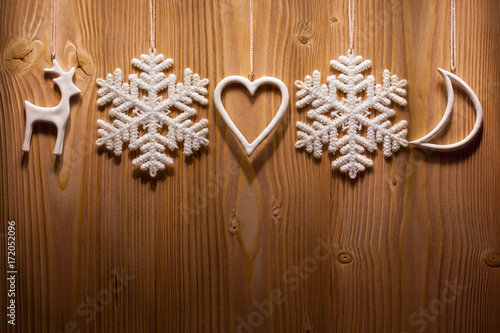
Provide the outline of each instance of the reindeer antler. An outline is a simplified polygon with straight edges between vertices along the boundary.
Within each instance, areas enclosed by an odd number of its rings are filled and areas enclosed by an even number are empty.
[[[66,72],[64,72],[59,65],[55,59],[53,59],[53,67],[51,68],[46,68],[45,71],[46,73],[50,73],[57,74],[61,76],[64,74],[68,73]]]

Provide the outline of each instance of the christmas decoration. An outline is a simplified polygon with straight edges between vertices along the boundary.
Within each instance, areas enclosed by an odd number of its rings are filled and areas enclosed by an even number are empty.
[[[439,68],[438,70],[444,80],[448,96],[447,109],[440,122],[430,133],[419,139],[409,143],[413,145],[430,150],[439,151],[451,151],[459,149],[470,143],[479,132],[482,125],[483,115],[481,104],[473,90],[461,79],[457,76],[449,72]],[[443,145],[428,143],[429,140],[436,136],[449,121],[452,115],[454,100],[454,94],[452,85],[452,81],[462,87],[471,99],[476,111],[476,121],[473,129],[466,138],[456,143]]]
[[[57,129],[57,137],[54,149],[53,154],[58,155],[62,154],[65,133],[65,129],[70,113],[70,100],[71,96],[78,94],[82,91],[73,83],[73,78],[75,71],[74,67],[68,72],[63,71],[55,59],[53,59],[53,67],[49,69],[45,69],[45,73],[52,73],[59,76],[54,79],[54,83],[58,86],[61,92],[61,97],[60,102],[57,106],[51,107],[41,107],[34,105],[25,100],[26,123],[24,140],[22,150],[28,152],[30,148],[30,144],[33,126],[37,122],[46,122],[54,124]]]
[[[383,74],[383,84],[375,85],[375,78],[371,75],[365,78],[362,73],[370,67],[371,62],[355,55],[351,49],[348,56],[342,56],[337,60],[331,60],[331,67],[343,73],[338,76],[329,76],[327,80],[328,85],[321,85],[321,75],[319,71],[314,71],[313,76],[307,76],[304,81],[296,81],[295,86],[300,89],[297,93],[298,101],[295,106],[302,108],[310,104],[314,108],[308,112],[308,117],[313,121],[312,126],[302,122],[297,122],[298,134],[297,148],[304,148],[316,158],[321,158],[323,146],[328,144],[328,150],[334,154],[339,150],[341,155],[332,162],[332,167],[348,173],[352,179],[356,178],[358,173],[373,165],[372,161],[364,155],[365,149],[371,152],[377,149],[377,143],[382,143],[384,155],[388,157],[409,143],[405,139],[407,132],[407,122],[403,120],[393,126],[389,120],[395,115],[395,111],[388,107],[392,101],[402,106],[406,105],[405,94],[406,80],[399,80],[396,75],[391,75],[387,69]],[[366,130],[366,136],[362,135],[362,129]],[[376,111],[373,117],[370,110]],[[364,92],[365,98],[360,97]],[[339,92],[345,96],[339,96]]]
[[[429,150],[438,151],[451,151],[460,149],[473,141],[473,140],[479,132],[482,125],[483,117],[482,107],[475,93],[464,81],[454,74],[439,68],[438,69],[439,73],[441,74],[444,80],[447,92],[448,98],[447,108],[440,123],[429,133],[423,137],[417,140],[411,141],[410,144]],[[471,99],[476,111],[476,121],[473,129],[467,137],[456,143],[443,145],[428,143],[429,140],[436,136],[447,123],[450,120],[453,109],[454,99],[454,94],[452,85],[452,81],[462,87]],[[457,53],[456,40],[456,5],[455,0],[451,0],[450,35],[450,66],[453,73],[456,69],[457,60],[456,57]]]
[[[232,76],[224,78],[216,87],[214,94],[215,105],[221,116],[243,147],[248,157],[270,134],[278,124],[282,118],[288,106],[289,98],[287,87],[281,80],[271,77],[263,77],[254,81],[255,77],[254,72],[254,0],[250,0],[250,55],[250,73],[248,79],[241,76]],[[221,94],[225,87],[232,83],[237,83],[245,86],[253,97],[259,86],[270,84],[279,88],[282,96],[281,104],[277,113],[273,119],[259,136],[250,144],[233,122],[227,113],[221,101]]]
[[[140,155],[133,160],[132,164],[144,171],[149,170],[150,177],[155,177],[158,171],[173,163],[173,159],[164,153],[166,147],[172,151],[178,149],[178,142],[183,142],[183,154],[189,155],[207,145],[208,120],[202,119],[194,124],[190,118],[196,115],[196,110],[190,106],[194,101],[206,106],[208,102],[206,98],[208,79],[200,79],[199,74],[193,74],[190,69],[186,69],[184,75],[184,84],[176,82],[176,77],[173,73],[166,77],[163,71],[173,65],[173,59],[165,59],[162,54],[157,55],[153,48],[150,53],[141,55],[140,59],[133,59],[131,64],[143,71],[139,76],[135,74],[129,75],[130,84],[122,82],[122,71],[117,68],[113,74],[108,74],[106,79],[98,79],[97,84],[102,87],[98,90],[99,97],[97,105],[104,105],[112,101],[114,106],[109,112],[109,116],[115,119],[111,123],[101,120],[96,121],[100,128],[98,132],[100,138],[95,142],[100,146],[104,146],[118,156],[121,155],[124,142],[128,142],[128,149],[133,150],[140,149]],[[168,92],[168,98],[164,99],[158,94],[166,88]],[[147,96],[139,97],[139,89],[147,91]],[[160,133],[164,125],[168,131],[166,137]],[[144,134],[139,134],[141,129],[148,132]],[[174,107],[180,114],[172,113]]]
[[[66,125],[70,114],[70,98],[75,95],[81,92],[79,88],[73,83],[73,78],[75,71],[74,67],[68,72],[64,72],[60,67],[58,63],[55,59],[56,45],[56,0],[50,0],[50,7],[51,11],[50,18],[50,51],[53,67],[49,69],[44,69],[45,73],[51,73],[59,76],[53,80],[61,92],[61,96],[60,103],[54,107],[42,107],[36,106],[25,100],[26,123],[24,140],[22,150],[28,152],[30,147],[31,135],[32,137],[33,124],[37,122],[46,122],[54,124],[57,129],[57,137],[54,149],[53,154],[57,155],[61,155],[63,150],[63,145]]]
[[[253,152],[275,128],[278,124],[286,111],[289,101],[288,91],[284,83],[276,78],[266,77],[259,78],[253,82],[241,76],[231,76],[222,80],[217,86],[214,93],[214,97],[215,105],[221,116],[243,147],[247,155],[250,156]],[[222,92],[226,86],[233,83],[238,83],[244,85],[248,90],[252,97],[260,86],[268,84],[277,86],[280,90],[282,97],[281,104],[277,113],[273,119],[259,136],[251,143],[249,143],[236,126],[227,113],[222,103],[221,98]]]

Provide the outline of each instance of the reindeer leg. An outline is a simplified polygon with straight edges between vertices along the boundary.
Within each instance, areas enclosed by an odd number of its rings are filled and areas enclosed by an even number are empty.
[[[22,151],[28,152],[30,148],[30,143],[32,134],[33,126],[33,122],[28,119],[30,118],[27,118],[26,121],[25,133],[24,140],[22,148]]]
[[[57,130],[57,137],[56,142],[53,153],[55,155],[61,155],[63,150],[63,144],[65,133],[65,126],[62,126],[61,129],[58,125]]]

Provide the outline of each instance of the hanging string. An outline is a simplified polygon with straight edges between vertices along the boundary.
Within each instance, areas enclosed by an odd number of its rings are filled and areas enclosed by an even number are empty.
[[[451,0],[451,17],[450,38],[450,61],[451,71],[455,73],[457,61],[456,35],[456,7],[455,0]]]
[[[51,18],[50,39],[50,46],[51,60],[55,59],[56,36],[56,0],[51,0]]]
[[[255,77],[254,72],[254,0],[250,0],[250,73],[248,77],[252,83]]]
[[[352,53],[354,49],[354,33],[355,13],[355,0],[349,0],[349,29],[350,45],[349,52]]]
[[[155,38],[155,30],[156,30],[155,26],[156,22],[156,0],[150,0],[150,36],[151,48],[151,52],[155,52],[156,47],[155,46],[156,43]]]

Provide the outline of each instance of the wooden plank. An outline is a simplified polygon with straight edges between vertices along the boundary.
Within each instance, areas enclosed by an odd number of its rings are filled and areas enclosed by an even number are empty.
[[[73,104],[62,158],[52,156],[56,133],[51,125],[36,125],[28,155],[21,152],[25,121],[23,100],[40,105],[56,105],[60,98],[42,69],[49,67],[50,2],[6,0],[0,3],[0,107],[0,219],[17,221],[18,294],[16,330],[0,315],[1,332],[241,332],[417,332],[497,332],[500,328],[500,271],[494,253],[500,253],[499,160],[498,149],[500,117],[498,110],[500,7],[495,0],[476,2],[457,0],[458,75],[477,93],[484,110],[484,125],[480,138],[461,152],[428,154],[415,149],[404,149],[388,160],[379,152],[372,155],[375,166],[353,181],[331,167],[332,156],[326,153],[318,160],[296,148],[296,121],[306,121],[307,110],[297,110],[294,83],[317,69],[325,76],[335,74],[328,62],[348,52],[348,1],[255,1],[255,75],[279,77],[290,90],[290,109],[272,136],[248,158],[211,103],[216,84],[226,76],[249,74],[248,1],[236,0],[202,1],[161,1],[157,3],[157,51],[175,60],[170,72],[181,78],[186,67],[209,79],[209,106],[196,105],[197,119],[208,118],[210,145],[190,157],[174,152],[174,165],[154,180],[130,165],[137,153],[126,150],[120,159],[97,147],[97,119],[107,119],[109,107],[97,107],[97,79],[121,67],[125,75],[139,72],[131,66],[131,59],[149,51],[149,14],[147,1],[57,1],[57,58],[64,68],[77,67],[75,82],[83,94]],[[396,120],[409,120],[409,140],[425,135],[440,120],[446,106],[446,92],[436,68],[449,69],[449,1],[378,0],[357,2],[355,52],[372,61],[371,73],[379,83],[384,68],[408,80],[408,106],[397,109]],[[278,91],[265,88],[251,100],[243,89],[232,87],[222,96],[228,112],[247,137],[256,137],[272,118],[281,100]],[[474,110],[464,93],[456,90],[453,120],[436,142],[449,143],[465,137],[475,121]],[[6,257],[6,227],[1,224],[0,255]],[[0,299],[7,300],[7,283],[0,290]],[[8,271],[2,258],[1,277]]]

